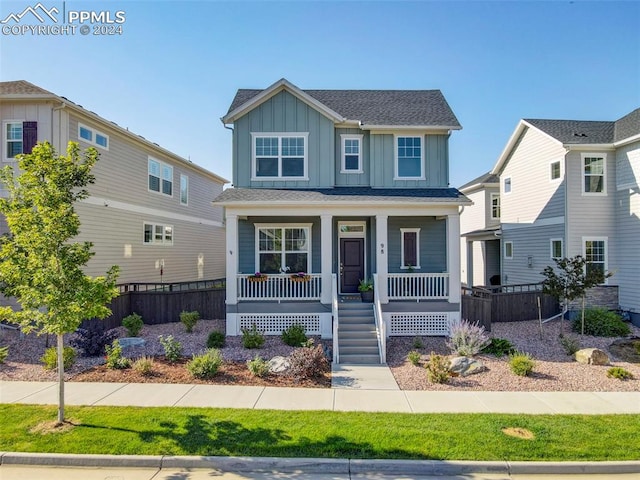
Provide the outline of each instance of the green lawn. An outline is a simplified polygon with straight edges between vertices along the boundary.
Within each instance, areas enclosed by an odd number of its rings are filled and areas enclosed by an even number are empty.
[[[318,412],[193,408],[73,407],[66,409],[67,418],[77,424],[70,431],[44,434],[30,432],[39,423],[55,420],[56,406],[8,405],[0,405],[0,451],[157,455],[211,455],[419,459],[565,461],[637,460],[640,456],[640,415],[602,415],[596,416],[562,415],[410,414],[331,412]],[[532,432],[536,438],[528,440],[508,436],[501,432],[504,427],[524,428]]]

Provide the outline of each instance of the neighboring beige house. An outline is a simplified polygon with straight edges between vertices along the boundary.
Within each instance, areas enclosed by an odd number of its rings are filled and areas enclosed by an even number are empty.
[[[93,171],[96,181],[89,189],[90,197],[75,206],[81,220],[81,232],[76,240],[93,242],[95,255],[89,262],[86,272],[90,275],[101,275],[112,265],[120,265],[119,283],[142,282],[160,282],[162,268],[162,281],[173,282],[220,278],[225,276],[225,236],[221,207],[211,206],[211,200],[221,193],[227,180],[97,115],[66,99],[25,81],[0,82],[0,119],[2,126],[2,150],[0,165],[16,165],[15,155],[30,151],[36,142],[50,141],[60,154],[65,153],[69,141],[78,142],[82,150],[94,146],[101,155]],[[0,218],[0,234],[7,231],[5,220]]]

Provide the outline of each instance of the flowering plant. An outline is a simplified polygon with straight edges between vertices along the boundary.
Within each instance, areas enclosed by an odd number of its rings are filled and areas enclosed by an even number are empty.
[[[299,271],[301,272],[298,272],[294,274],[293,275],[293,276],[302,278],[306,277],[307,274],[305,272]]]

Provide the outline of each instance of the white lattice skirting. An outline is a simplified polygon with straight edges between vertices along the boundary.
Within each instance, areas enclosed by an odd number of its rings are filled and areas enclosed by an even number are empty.
[[[251,328],[254,323],[258,331],[262,332],[266,335],[279,335],[287,328],[294,324],[300,324],[304,326],[308,335],[318,335],[321,333],[320,322],[320,314],[310,314],[301,313],[297,314],[239,314],[238,317],[240,329]]]
[[[445,336],[449,334],[449,326],[452,319],[451,313],[447,312],[441,312],[437,313],[389,313],[390,325],[389,331],[391,336],[407,336],[420,335]]]

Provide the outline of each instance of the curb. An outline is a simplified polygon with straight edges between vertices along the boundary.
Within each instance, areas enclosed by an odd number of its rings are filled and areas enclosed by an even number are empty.
[[[182,456],[93,455],[86,455],[46,453],[0,452],[0,465],[64,466],[69,467],[171,468],[200,468],[223,472],[320,473],[333,474],[383,474],[432,476],[443,475],[455,476],[474,473],[483,474],[545,474],[549,475],[590,474],[627,474],[640,473],[640,461],[566,462],[453,461],[427,460],[389,460],[263,457]]]

